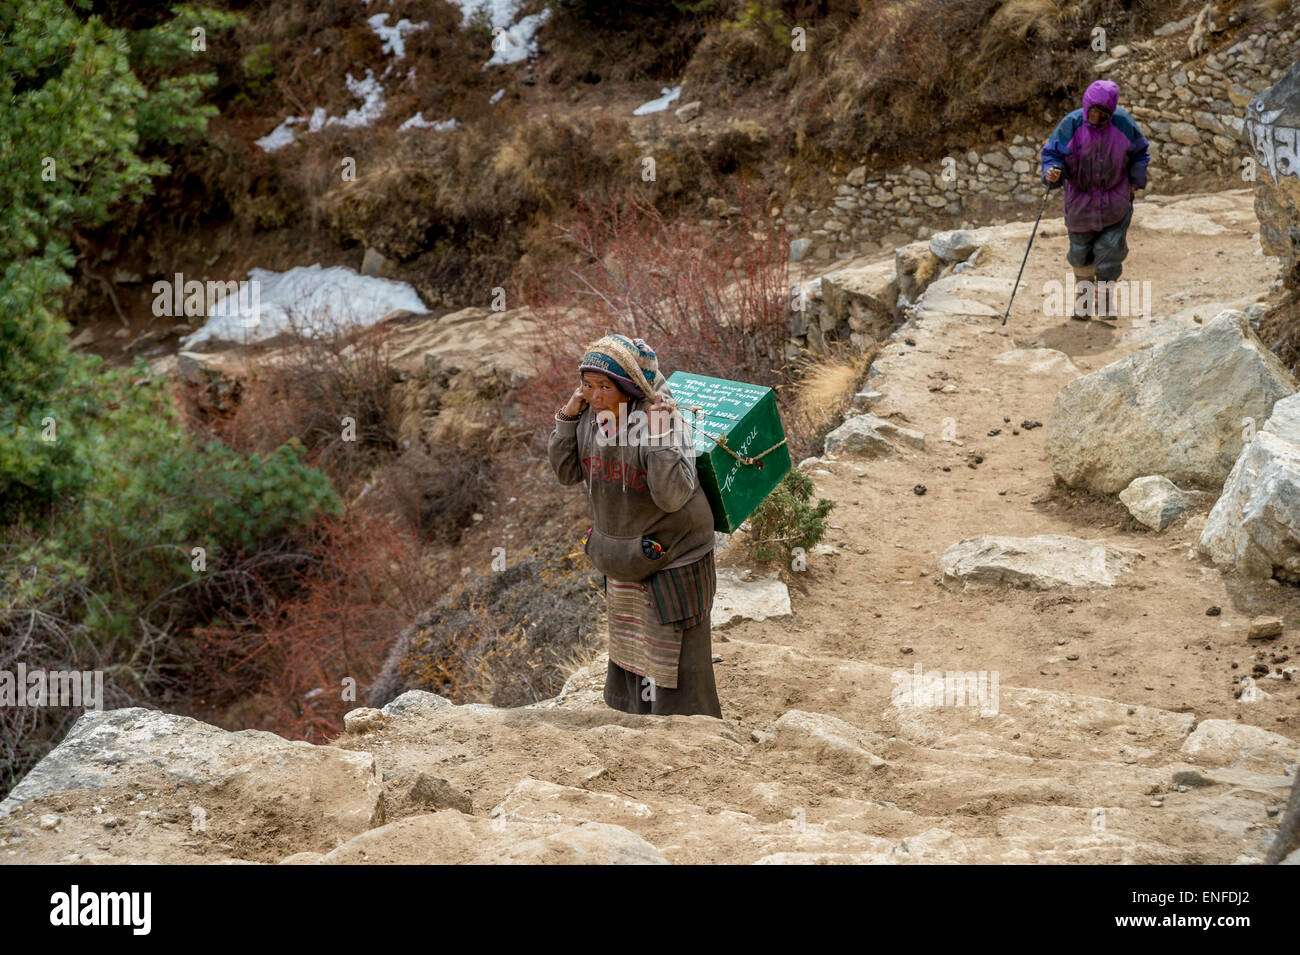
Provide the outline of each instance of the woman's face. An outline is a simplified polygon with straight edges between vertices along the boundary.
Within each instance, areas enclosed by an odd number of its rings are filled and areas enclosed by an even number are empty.
[[[592,407],[594,412],[607,411],[617,415],[619,405],[627,400],[608,376],[593,372],[582,372],[582,393],[584,398]]]

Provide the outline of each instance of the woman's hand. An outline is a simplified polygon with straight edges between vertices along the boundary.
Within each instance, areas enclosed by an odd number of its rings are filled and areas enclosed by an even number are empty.
[[[652,437],[664,437],[672,431],[672,416],[677,410],[677,402],[657,392],[653,400],[646,410],[650,430]]]
[[[575,415],[579,414],[586,408],[588,403],[583,396],[583,390],[582,386],[577,386],[562,410],[566,415]]]
[[[1053,184],[1059,181],[1061,177],[1061,168],[1057,166],[1053,166],[1048,169],[1045,175],[1046,182]]]

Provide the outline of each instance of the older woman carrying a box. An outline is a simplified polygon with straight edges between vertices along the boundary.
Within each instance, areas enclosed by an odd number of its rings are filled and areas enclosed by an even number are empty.
[[[584,547],[590,561],[604,575],[609,624],[609,661],[604,692],[606,704],[625,713],[722,716],[712,666],[710,613],[716,588],[713,515],[698,478],[692,444],[653,351],[644,341],[611,334],[590,345],[577,368],[581,382],[559,413],[547,448],[550,462],[561,485],[585,484],[592,524]]]

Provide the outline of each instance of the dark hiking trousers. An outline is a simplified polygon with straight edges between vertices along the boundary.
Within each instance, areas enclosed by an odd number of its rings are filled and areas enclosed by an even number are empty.
[[[1099,231],[1079,232],[1069,231],[1069,250],[1066,257],[1070,265],[1081,268],[1091,265],[1095,267],[1095,276],[1098,281],[1109,282],[1117,280],[1122,272],[1122,262],[1127,255],[1126,232],[1131,220],[1133,209],[1132,204],[1123,219]]]
[[[657,715],[707,715],[722,719],[722,714],[713,671],[710,621],[707,612],[700,623],[683,631],[678,668],[678,686],[672,689],[649,684],[648,679],[609,662],[604,690],[604,700],[610,707],[627,713]]]

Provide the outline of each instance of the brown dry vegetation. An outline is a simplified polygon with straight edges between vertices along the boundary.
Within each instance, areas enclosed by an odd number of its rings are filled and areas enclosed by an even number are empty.
[[[379,706],[408,689],[424,689],[447,696],[455,702],[488,702],[498,706],[517,706],[555,695],[573,670],[603,648],[599,626],[602,608],[598,576],[593,575],[582,553],[551,547],[513,558],[502,569],[475,576],[449,594],[402,632],[384,669],[370,689],[369,704]]]
[[[1115,0],[899,0],[797,0],[679,4],[646,1],[616,5],[556,0],[537,62],[482,70],[492,39],[481,27],[460,28],[459,10],[441,0],[400,0],[385,11],[430,26],[406,36],[406,61],[389,61],[358,3],[260,0],[240,9],[248,21],[209,53],[203,65],[220,77],[209,99],[222,110],[202,144],[168,155],[174,171],[156,183],[157,198],[87,239],[147,274],[211,271],[240,275],[252,263],[275,268],[312,261],[357,264],[362,246],[374,246],[393,260],[393,277],[410,281],[430,305],[480,305],[498,285],[516,293],[524,277],[555,259],[563,245],[553,224],[571,214],[579,198],[621,196],[632,184],[665,215],[697,216],[711,198],[729,202],[738,178],[766,177],[771,201],[828,176],[837,162],[913,160],[1008,134],[1026,113],[1038,122],[1073,101],[1095,55],[1089,46],[1091,28],[1104,23],[1112,42],[1157,25],[1178,12],[1172,0],[1131,5]],[[270,155],[251,143],[288,115],[341,114],[356,104],[342,83],[343,74],[381,73],[392,62],[398,66],[385,82],[386,115],[369,129],[326,128]],[[682,102],[701,98],[712,116],[699,132],[659,118],[635,121],[623,103],[670,81],[684,85]],[[111,309],[100,282],[84,275],[69,300],[70,312]],[[395,129],[418,110],[429,120],[456,119],[461,125],[450,132]],[[642,182],[640,158],[653,154],[659,171],[654,182]],[[137,291],[118,289],[127,314],[144,303]],[[806,51],[791,50],[791,29],[806,29]],[[355,160],[356,181],[342,177],[343,158]],[[497,88],[508,93],[500,103],[488,104]]]

